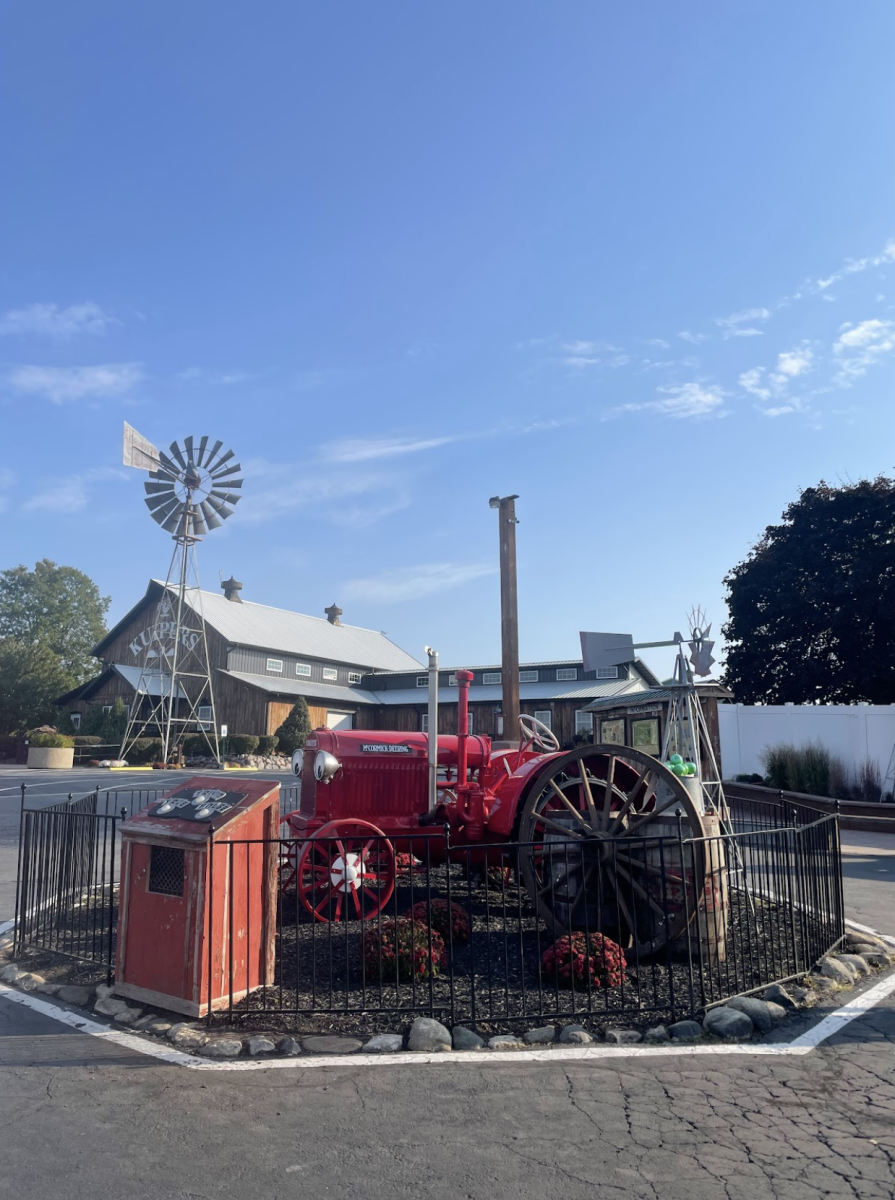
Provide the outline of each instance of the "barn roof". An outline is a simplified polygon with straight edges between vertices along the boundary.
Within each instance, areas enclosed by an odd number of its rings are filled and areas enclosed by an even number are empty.
[[[229,643],[249,647],[307,656],[379,671],[418,670],[421,664],[381,632],[344,624],[331,624],[328,620],[244,600],[237,604],[222,595],[190,588],[186,595],[190,607],[197,611],[200,602],[205,621]],[[144,607],[158,599],[164,589],[163,582],[152,580],[143,599],[129,611],[93,650],[93,654],[99,656]]]

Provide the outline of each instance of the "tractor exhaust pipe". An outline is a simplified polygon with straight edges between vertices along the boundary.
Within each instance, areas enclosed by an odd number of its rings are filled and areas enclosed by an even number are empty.
[[[427,646],[425,650],[428,657],[428,803],[427,816],[430,820],[434,817],[438,801],[437,780],[438,758],[438,652]]]
[[[465,670],[458,670],[456,674],[458,690],[458,740],[457,763],[457,780],[459,788],[464,788],[468,782],[467,758],[468,726],[468,698],[469,686],[474,677],[472,672]]]

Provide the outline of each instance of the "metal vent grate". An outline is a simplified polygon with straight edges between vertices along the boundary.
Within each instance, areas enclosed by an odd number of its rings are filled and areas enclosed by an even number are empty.
[[[182,896],[184,889],[185,857],[183,849],[151,846],[150,870],[148,891],[152,893],[177,896]]]

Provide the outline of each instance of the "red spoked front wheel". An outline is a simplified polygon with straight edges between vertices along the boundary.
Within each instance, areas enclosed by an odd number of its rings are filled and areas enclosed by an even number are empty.
[[[394,892],[396,871],[395,854],[392,844],[376,826],[362,820],[335,820],[324,825],[304,844],[297,865],[297,887],[303,905],[318,921],[368,920],[377,916]]]

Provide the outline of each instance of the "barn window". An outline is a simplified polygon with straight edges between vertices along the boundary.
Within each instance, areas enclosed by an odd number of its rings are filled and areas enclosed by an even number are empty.
[[[519,683],[537,683],[539,678],[537,670],[521,670],[519,674]]]
[[[104,714],[111,713],[114,707],[110,704],[108,705],[103,705],[102,710]]]
[[[593,714],[589,712],[581,710],[576,710],[574,715],[575,719],[575,734],[593,735]]]
[[[302,663],[295,663],[295,672],[296,676],[308,678],[311,676],[312,670],[310,664]]]
[[[618,666],[605,666],[596,668],[596,679],[618,679]]]
[[[484,685],[493,685],[501,683],[501,671],[495,672],[483,672],[482,681]]]
[[[81,724],[81,714],[74,712],[70,714],[70,719],[72,726],[75,730],[79,729]]]
[[[456,673],[448,674],[447,682],[447,686],[452,687],[457,687],[457,678]]]
[[[148,891],[152,893],[173,896],[183,896],[185,869],[185,850],[152,845],[151,849]]]
[[[424,713],[421,716],[421,732],[428,733],[428,714]]]
[[[556,672],[556,677],[557,681],[569,681],[578,679],[578,672],[577,668],[558,668]]]
[[[474,733],[474,714],[470,710],[467,717],[467,733],[471,735]]]
[[[349,672],[348,676],[348,680],[349,684],[356,684],[361,682],[362,678],[362,674],[359,672]]]
[[[197,718],[199,729],[207,729],[211,728],[213,714],[211,705],[200,705],[197,709]]]
[[[551,710],[535,710],[533,716],[539,721],[548,728],[552,730],[552,723],[553,715]]]
[[[324,680],[335,681],[338,679],[338,671],[336,667],[323,666],[322,676]]]
[[[416,687],[428,687],[428,675],[423,675],[421,676],[417,676],[416,681]]]
[[[266,663],[266,669],[271,672],[282,673],[283,669],[283,661],[275,658],[267,658]]]

